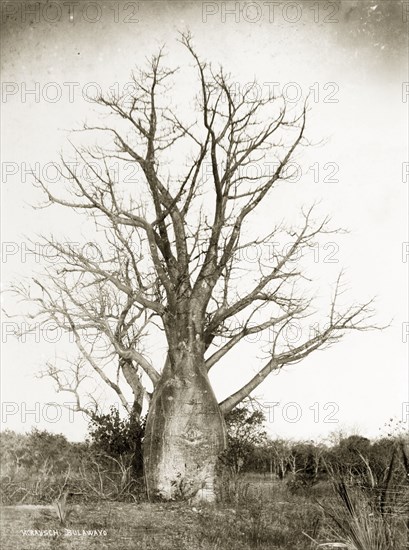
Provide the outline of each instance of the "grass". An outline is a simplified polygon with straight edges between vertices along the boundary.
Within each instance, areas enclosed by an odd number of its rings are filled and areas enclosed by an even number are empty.
[[[327,506],[326,512],[333,522],[335,532],[346,541],[350,550],[403,550],[408,547],[409,523],[409,508],[408,491],[403,489],[396,491],[389,497],[392,501],[388,504],[383,501],[378,491],[373,491],[369,493],[358,487],[351,488],[342,481],[335,483],[335,489],[338,496],[337,505]]]
[[[108,548],[113,550],[138,549],[163,549],[168,548],[193,549],[190,533],[195,520],[194,513],[177,505],[142,504],[138,505],[118,503],[106,503],[98,505],[73,505],[71,515],[65,526],[62,526],[53,509],[35,506],[20,507],[22,506],[3,507],[1,517],[1,549],[6,550],[81,549]],[[26,530],[55,531],[43,536],[34,533],[23,535]]]
[[[67,504],[70,513],[63,526],[53,506],[2,506],[1,511],[1,549],[6,550],[61,550],[72,549],[91,550],[95,549],[126,550],[237,550],[305,550],[331,547],[318,546],[318,543],[346,541],[335,532],[318,500],[332,504],[335,511],[340,504],[331,491],[331,484],[327,483],[312,488],[309,494],[291,494],[284,483],[253,475],[243,480],[236,499],[232,498],[228,503],[195,507],[183,502],[165,503],[140,503],[102,502],[94,504]],[[43,537],[38,534],[24,535],[26,530],[56,530]],[[343,511],[339,508],[337,515]]]
[[[319,518],[322,514],[318,506],[304,498],[287,495],[283,484],[266,481],[261,478],[249,481],[245,496],[245,503],[240,502],[207,506],[196,508],[184,503],[149,503],[133,504],[113,502],[91,505],[77,504],[69,506],[71,511],[65,525],[61,524],[54,507],[34,506],[3,506],[1,510],[1,549],[44,550],[86,549],[139,550],[200,550],[223,549],[248,550],[252,548],[290,550],[305,550],[310,547],[308,540],[303,534],[303,530],[313,534]],[[44,536],[37,534],[23,535],[26,530],[57,531]],[[83,530],[96,533],[83,534]]]
[[[408,485],[409,477],[409,460],[404,442],[400,441],[394,448],[390,458],[388,467],[384,469],[381,476],[375,476],[368,461],[358,452],[366,467],[366,474],[360,479],[360,483],[348,484],[342,474],[332,474],[332,482],[338,499],[335,505],[330,503],[321,505],[326,514],[332,521],[334,527],[333,531],[347,543],[347,548],[351,550],[403,550],[409,547],[409,489]],[[403,461],[397,460],[400,455]]]

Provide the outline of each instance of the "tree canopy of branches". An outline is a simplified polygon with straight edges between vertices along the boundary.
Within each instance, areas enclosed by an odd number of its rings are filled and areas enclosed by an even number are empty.
[[[86,376],[86,367],[116,393],[126,410],[141,412],[143,396],[151,398],[145,449],[156,469],[165,452],[153,452],[155,437],[172,426],[171,456],[178,455],[174,436],[184,429],[191,445],[198,445],[208,431],[198,421],[201,411],[210,431],[218,434],[217,450],[224,447],[223,417],[252,392],[272,373],[338,341],[346,331],[368,329],[372,302],[342,308],[338,304],[342,286],[339,278],[322,328],[292,346],[281,335],[291,322],[305,320],[311,313],[312,304],[298,284],[307,278],[295,260],[301,250],[311,245],[320,234],[331,233],[328,219],[315,223],[312,207],[303,211],[298,229],[278,223],[264,231],[256,226],[259,208],[270,198],[273,189],[291,176],[289,165],[299,149],[308,144],[305,136],[307,104],[289,108],[283,96],[254,98],[250,88],[239,93],[233,90],[230,76],[199,58],[188,33],[179,38],[193,63],[198,81],[198,95],[189,103],[180,105],[171,93],[180,71],[166,67],[163,50],[149,60],[147,68],[133,74],[133,92],[121,96],[113,93],[95,99],[96,106],[104,111],[106,124],[85,124],[81,131],[87,145],[73,145],[77,164],[62,156],[56,186],[37,178],[36,183],[46,195],[46,206],[56,205],[89,216],[100,244],[92,256],[72,245],[47,237],[44,242],[60,260],[41,278],[36,278],[32,286],[16,286],[14,290],[36,306],[32,319],[55,322],[59,328],[72,334],[80,356],[69,373],[61,364],[48,364],[48,373],[57,383],[60,390],[72,391],[81,410],[80,386]],[[266,360],[252,378],[217,405],[207,374],[215,365],[227,360],[229,352],[249,335],[269,332],[273,335]],[[274,251],[269,265],[262,259],[244,270],[241,258],[245,249],[287,239],[292,245]],[[164,366],[153,364],[143,345],[147,337],[164,343]],[[111,165],[133,165],[140,177],[132,185],[115,173]],[[254,164],[274,166],[260,175],[246,169]],[[170,478],[174,488],[176,471],[187,480],[186,467],[178,464]],[[132,389],[135,402],[129,406],[123,387],[125,381]],[[185,496],[198,490],[185,484]],[[208,419],[216,418],[217,428]],[[168,418],[178,417],[174,424]]]

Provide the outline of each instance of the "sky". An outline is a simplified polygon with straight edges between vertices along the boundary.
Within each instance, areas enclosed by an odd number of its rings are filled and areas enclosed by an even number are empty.
[[[339,343],[269,377],[253,394],[266,405],[267,429],[273,436],[314,440],[340,430],[375,437],[383,433],[386,422],[409,421],[408,369],[407,222],[408,72],[407,3],[398,1],[270,2],[87,2],[40,1],[31,6],[25,2],[2,2],[2,31],[1,54],[2,257],[1,261],[3,288],[41,272],[42,265],[27,253],[28,239],[42,233],[82,240],[88,235],[76,217],[65,212],[31,208],[42,200],[27,172],[31,165],[43,175],[67,142],[70,129],[78,127],[90,114],[91,106],[85,95],[96,89],[123,89],[129,81],[130,72],[165,43],[168,65],[182,67],[176,105],[192,92],[191,61],[178,40],[178,31],[191,30],[197,52],[206,60],[222,65],[241,87],[257,79],[259,94],[274,86],[291,100],[310,92],[309,137],[314,145],[303,151],[299,161],[304,173],[298,180],[280,187],[259,215],[260,232],[269,225],[275,216],[294,215],[303,206],[319,200],[319,213],[331,215],[334,225],[346,228],[349,232],[324,240],[309,261],[317,295],[325,295],[343,266],[352,303],[376,296],[376,318],[380,325],[390,325],[385,330],[347,334]],[[34,334],[21,342],[10,336],[12,319],[2,316],[2,427],[26,432],[33,426],[64,434],[76,441],[86,434],[86,419],[48,403],[61,404],[69,398],[56,393],[51,380],[37,378],[47,359],[66,349],[68,342]],[[259,365],[257,342],[246,342],[244,347],[230,353],[223,368],[215,367],[210,375],[217,395],[221,400],[255,374]],[[9,314],[18,309],[8,293],[3,294],[3,306]]]

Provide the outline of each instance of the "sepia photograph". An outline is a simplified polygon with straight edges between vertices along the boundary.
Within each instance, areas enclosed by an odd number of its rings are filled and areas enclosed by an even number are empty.
[[[137,0],[1,0],[1,339],[0,546],[5,550],[409,550],[409,309],[408,305],[409,59],[409,0]]]

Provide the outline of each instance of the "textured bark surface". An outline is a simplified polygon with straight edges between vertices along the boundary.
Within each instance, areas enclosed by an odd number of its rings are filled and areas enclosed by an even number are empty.
[[[191,374],[175,375],[170,371],[165,373],[153,396],[150,407],[144,439],[144,468],[149,498],[162,498],[166,499],[191,498],[195,500],[214,501],[216,496],[215,487],[216,468],[218,457],[225,445],[225,430],[224,421],[206,373],[201,369],[196,368]]]
[[[135,419],[139,420],[142,411],[143,405],[143,400],[145,391],[137,372],[132,363],[128,361],[122,360],[120,364],[122,371],[127,382],[130,386],[133,393],[134,401],[132,409],[132,413]]]

